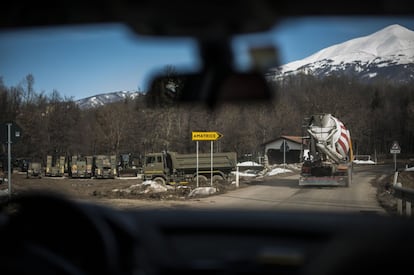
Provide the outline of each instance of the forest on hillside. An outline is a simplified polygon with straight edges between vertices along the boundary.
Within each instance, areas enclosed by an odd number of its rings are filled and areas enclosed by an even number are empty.
[[[331,113],[342,121],[351,132],[354,150],[358,154],[388,154],[393,141],[398,140],[404,154],[414,154],[414,86],[393,86],[386,83],[362,84],[349,78],[333,76],[321,79],[306,75],[291,77],[275,86],[277,96],[271,102],[252,104],[221,104],[212,110],[196,104],[169,105],[157,108],[147,106],[146,95],[96,108],[81,110],[71,98],[62,97],[57,90],[47,94],[34,90],[35,77],[29,74],[22,82],[15,86],[6,87],[0,77],[0,122],[15,121],[23,130],[22,141],[13,145],[13,151],[16,156],[45,160],[46,155],[89,155],[131,153],[137,155],[165,150],[187,153],[195,151],[195,142],[191,140],[191,131],[219,131],[224,137],[215,143],[215,151],[236,151],[240,157],[248,153],[254,156],[263,155],[263,144],[282,135],[303,135],[302,126],[306,117],[316,113]],[[210,152],[210,142],[200,142],[200,151]],[[5,153],[5,143],[0,152]]]

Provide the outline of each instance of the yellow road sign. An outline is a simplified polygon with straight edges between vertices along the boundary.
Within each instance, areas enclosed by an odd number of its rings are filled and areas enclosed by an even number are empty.
[[[192,140],[195,141],[214,141],[219,139],[223,136],[221,133],[217,132],[192,132]]]

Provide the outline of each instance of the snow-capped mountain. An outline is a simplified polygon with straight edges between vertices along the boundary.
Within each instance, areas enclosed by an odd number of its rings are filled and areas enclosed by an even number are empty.
[[[82,99],[76,101],[76,103],[81,109],[85,109],[97,107],[102,106],[106,104],[121,101],[127,99],[133,99],[143,94],[142,92],[117,91],[119,92],[115,92],[100,94],[96,95]]]
[[[318,77],[322,77],[337,74],[345,74],[359,79],[368,82],[384,79],[391,83],[398,84],[414,83],[414,32],[406,28],[399,25],[391,25],[379,31],[367,36],[354,39],[323,49],[304,59],[292,62],[271,70],[268,75],[268,79],[273,80],[280,80],[287,76],[294,75],[301,73],[314,75]]]

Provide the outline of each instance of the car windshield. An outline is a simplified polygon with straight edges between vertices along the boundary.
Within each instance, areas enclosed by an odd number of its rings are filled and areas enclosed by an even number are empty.
[[[269,98],[255,101],[227,101],[213,103],[173,100],[186,82],[180,73],[204,72],[198,40],[182,37],[166,38],[138,35],[124,25],[119,23],[0,30],[0,120],[2,144],[0,148],[0,192],[2,198],[21,195],[33,191],[51,191],[76,199],[123,209],[152,208],[224,208],[282,210],[314,210],[344,212],[395,214],[398,207],[390,185],[398,181],[407,188],[413,188],[414,139],[414,21],[411,17],[301,17],[283,19],[266,32],[234,36],[230,43],[231,84],[236,84],[235,91],[247,90],[253,95],[261,89],[237,80],[244,76],[262,76],[269,88]],[[206,85],[200,85],[190,92],[201,95]],[[394,178],[394,171],[400,171],[398,178]],[[212,55],[215,62],[221,58]]]

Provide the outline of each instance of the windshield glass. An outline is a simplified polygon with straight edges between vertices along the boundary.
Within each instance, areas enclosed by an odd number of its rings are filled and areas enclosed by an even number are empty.
[[[87,201],[104,202],[115,207],[161,207],[160,201],[171,201],[163,206],[215,207],[220,208],[317,210],[385,213],[394,211],[394,198],[388,193],[394,170],[404,169],[403,184],[410,186],[413,177],[409,172],[414,162],[414,19],[405,17],[304,17],[283,20],[267,32],[236,36],[231,41],[232,65],[237,72],[255,72],[265,77],[274,97],[263,102],[230,102],[217,104],[212,109],[201,103],[147,105],[147,92],[158,85],[167,99],[180,89],[181,82],[172,81],[152,83],[154,75],[176,76],[183,72],[200,72],[203,68],[198,41],[187,38],[153,38],[137,35],[122,24],[112,24],[13,30],[0,31],[0,116],[2,144],[0,148],[0,188],[3,195],[10,191],[19,194],[35,190],[48,190]],[[143,165],[162,161],[148,153],[172,152],[169,167],[159,171],[143,169]],[[72,164],[73,157],[94,156],[94,170],[103,161],[107,171],[91,171]],[[8,126],[12,132],[11,156],[13,171],[9,180],[8,169]],[[200,196],[215,196],[194,200],[194,189],[210,188]],[[163,187],[148,191],[148,182],[153,182]],[[73,184],[77,177],[83,179],[79,184]],[[96,182],[98,178],[107,178],[105,182]],[[234,197],[222,195],[233,191]],[[95,159],[99,155],[105,155],[106,159]],[[193,93],[203,93],[202,87]]]

